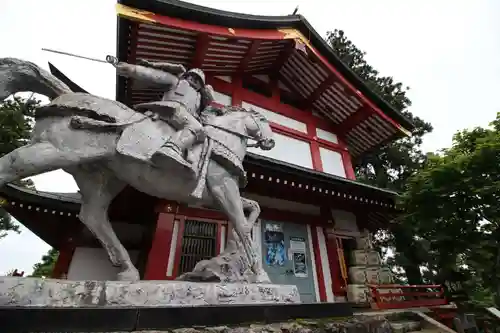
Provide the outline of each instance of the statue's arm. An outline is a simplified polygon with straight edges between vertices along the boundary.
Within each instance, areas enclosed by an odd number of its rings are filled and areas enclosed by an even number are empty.
[[[170,73],[176,76],[180,76],[186,72],[186,70],[184,66],[180,64],[176,64],[165,62],[153,62],[143,59],[138,59],[137,62],[138,65],[141,65],[146,67],[155,68],[155,66],[161,66],[162,70]]]
[[[117,69],[117,74],[125,77],[132,78],[152,86],[161,87],[169,87],[176,84],[179,80],[177,76],[171,73],[164,71],[139,65],[129,64],[125,62],[120,62],[114,57],[107,56],[107,60]]]

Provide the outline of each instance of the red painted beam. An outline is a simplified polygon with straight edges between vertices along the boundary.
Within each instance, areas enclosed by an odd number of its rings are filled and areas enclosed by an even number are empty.
[[[309,49],[316,57],[339,81],[346,88],[345,93],[348,97],[350,92],[351,96],[354,96],[360,99],[369,108],[383,119],[399,130],[403,127],[395,121],[384,113],[369,99],[365,96],[358,90],[354,86],[354,85],[345,78],[327,59],[314,48],[310,47]]]
[[[289,44],[285,46],[283,50],[280,53],[276,61],[272,66],[274,73],[270,74],[270,77],[271,81],[276,80],[278,80],[280,76],[280,71],[283,66],[291,55],[295,48],[295,42],[294,40],[290,40]]]
[[[209,37],[207,33],[200,33],[198,36],[195,49],[195,53],[191,64],[191,68],[199,68],[202,66],[203,62],[204,59],[208,50],[209,44]]]
[[[302,99],[298,102],[302,103],[302,101],[304,98],[302,94],[291,84],[287,78],[283,76],[278,73],[279,77],[278,78],[292,93],[293,94],[299,97],[299,99]]]
[[[257,52],[262,42],[261,40],[254,40],[251,44],[247,52],[241,62],[239,68],[238,73],[242,74],[250,61]]]
[[[145,11],[141,11],[140,14],[134,8],[123,5],[117,5],[117,11],[118,15],[127,19],[138,21],[138,16],[144,21],[152,21],[158,24],[172,27],[178,29],[193,31],[200,33],[205,33],[233,38],[273,40],[282,40],[286,38],[286,33],[277,29],[244,29],[224,27],[215,25],[206,24],[160,15]],[[308,48],[325,67],[339,79],[340,83],[344,85],[351,94],[361,99],[363,103],[367,104],[377,114],[386,121],[399,130],[403,131],[402,126],[388,116],[369,99],[356,89],[353,84],[346,79],[327,59],[306,41],[304,41]],[[296,46],[292,45],[291,50]],[[277,68],[282,68],[278,64]]]
[[[339,123],[339,127],[341,130],[343,135],[346,136],[349,132],[351,130],[370,117],[373,113],[372,109],[369,106],[365,105],[361,107],[356,111],[349,116],[340,124]]]
[[[303,105],[304,109],[310,109],[312,106],[315,100],[317,100],[325,90],[329,88],[335,81],[335,75],[331,75],[321,83],[309,96],[305,101]]]

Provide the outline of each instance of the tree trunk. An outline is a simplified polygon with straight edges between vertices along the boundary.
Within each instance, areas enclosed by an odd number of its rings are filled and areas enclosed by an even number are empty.
[[[495,231],[495,239],[497,243],[497,248],[496,259],[494,265],[493,274],[492,278],[493,286],[495,286],[495,293],[494,297],[495,303],[497,307],[500,307],[500,278],[499,280],[500,272],[500,227],[498,227]]]
[[[417,256],[417,251],[412,247],[413,241],[413,236],[410,230],[401,225],[397,225],[391,229],[395,240],[395,247],[397,252],[403,255],[406,259],[404,263],[399,263],[403,268],[406,274],[407,279],[409,284],[415,285],[422,284],[423,280],[422,275],[420,269],[421,262]]]

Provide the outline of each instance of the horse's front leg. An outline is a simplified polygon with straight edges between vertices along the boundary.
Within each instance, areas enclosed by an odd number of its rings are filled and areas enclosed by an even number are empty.
[[[243,197],[241,197],[242,206],[244,211],[246,215],[246,224],[245,229],[246,227],[248,233],[251,233],[256,222],[259,216],[261,211],[260,206],[256,201]],[[237,241],[236,243],[237,236],[233,230],[230,231],[228,235],[226,250],[226,252],[232,252],[236,251],[237,247]]]
[[[226,170],[214,161],[211,161],[209,166],[210,170],[207,173],[207,182],[208,188],[214,199],[218,205],[228,217],[233,226],[234,230],[240,239],[251,270],[257,274],[256,259],[256,255],[251,242],[250,233],[251,229],[247,228],[247,221],[245,216],[241,199],[237,180]]]
[[[242,204],[245,211],[248,211],[247,223],[247,227],[249,234],[253,229],[261,211],[260,206],[257,201],[252,200],[247,198],[241,197]],[[265,271],[262,266],[262,256],[256,256],[256,262],[254,266],[257,272],[255,277],[257,277],[256,282],[263,283],[269,283],[271,282],[268,275]],[[254,243],[254,248],[255,250],[260,249],[261,245]],[[255,234],[252,234],[254,242],[255,242],[256,236]],[[256,232],[260,233],[260,230],[253,230]],[[260,250],[258,250],[256,254],[260,253]]]
[[[247,223],[247,227],[250,233],[259,216],[261,211],[260,206],[256,201],[243,197],[241,197],[241,199],[244,211],[248,211]]]

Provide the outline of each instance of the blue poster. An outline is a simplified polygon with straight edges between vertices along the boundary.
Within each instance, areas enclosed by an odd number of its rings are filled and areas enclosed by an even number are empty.
[[[282,229],[281,224],[267,223],[265,227],[264,237],[264,241],[266,248],[266,252],[265,259],[267,266],[283,266],[287,259],[286,255],[284,239],[284,235]]]

